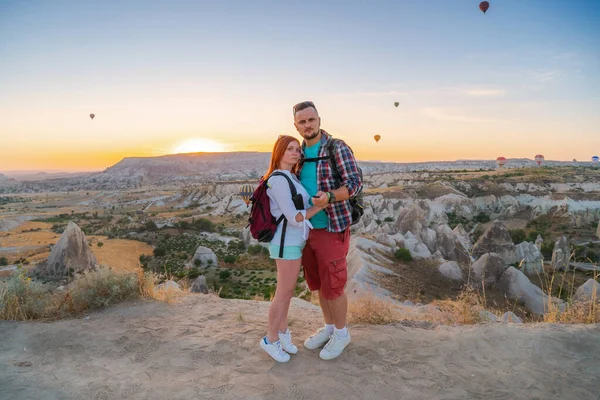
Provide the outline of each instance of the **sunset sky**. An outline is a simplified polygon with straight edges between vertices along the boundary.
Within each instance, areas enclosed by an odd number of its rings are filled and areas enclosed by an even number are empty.
[[[17,170],[80,171],[102,170],[128,156],[151,156],[190,151],[269,151],[278,134],[296,134],[290,108],[297,102],[310,99],[316,102],[326,131],[349,142],[359,159],[404,162],[459,159],[532,158],[538,152],[553,160],[587,160],[600,153],[600,8],[595,0],[490,0],[490,10],[484,15],[478,8],[479,1],[466,0],[324,1],[130,1],[20,1],[0,0],[0,172]],[[383,137],[377,144],[372,138],[376,133]]]

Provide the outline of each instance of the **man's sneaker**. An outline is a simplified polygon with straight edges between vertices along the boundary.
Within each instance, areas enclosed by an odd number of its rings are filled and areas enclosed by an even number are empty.
[[[297,346],[296,346],[292,343],[291,332],[287,328],[285,333],[278,332],[278,336],[281,343],[281,345],[284,351],[290,354],[297,354],[298,350]]]
[[[334,332],[331,336],[329,341],[321,351],[319,355],[321,359],[326,360],[330,360],[335,358],[339,356],[347,345],[349,344],[351,339],[349,331],[346,337],[340,337]]]
[[[279,340],[277,342],[269,344],[266,337],[263,337],[260,341],[260,345],[264,351],[272,357],[275,361],[280,362],[288,362],[290,359],[290,355],[283,351],[281,344]]]
[[[317,332],[305,340],[304,345],[305,348],[312,350],[322,347],[324,345],[330,340],[331,334],[327,333],[326,328],[320,328]]]

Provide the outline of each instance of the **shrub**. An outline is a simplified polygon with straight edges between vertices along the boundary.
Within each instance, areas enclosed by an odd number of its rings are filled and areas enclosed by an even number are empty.
[[[384,221],[387,222],[393,222],[394,220],[394,218],[392,217],[385,217]]]
[[[209,220],[204,218],[200,218],[200,219],[194,221],[193,226],[196,229],[203,231],[209,232],[213,232],[215,231],[215,227],[213,223]]]
[[[230,264],[232,264],[236,262],[237,258],[235,255],[227,254],[223,259],[225,263]]]
[[[0,257],[0,266],[4,266],[8,265],[8,261],[6,257]]]
[[[541,252],[544,258],[548,260],[552,258],[552,254],[554,249],[554,241],[551,241],[547,242],[543,242],[541,248]]]
[[[98,247],[102,247],[103,246],[103,242],[98,242],[97,245]]]
[[[513,243],[518,244],[522,242],[526,239],[526,235],[524,230],[520,229],[516,229],[514,230],[509,230],[509,233],[513,242]]]
[[[261,253],[263,247],[260,245],[249,245],[247,249],[248,253],[252,255],[257,255]]]
[[[399,248],[395,253],[394,255],[396,259],[398,259],[402,261],[412,261],[413,259],[411,255],[409,250],[405,248]]]
[[[118,274],[105,267],[79,276],[63,291],[51,291],[47,285],[34,281],[26,277],[24,271],[18,269],[0,290],[0,320],[27,320],[45,318],[57,318],[79,314],[87,310],[111,305],[122,301],[150,295],[155,281],[155,276],[147,273],[125,274]]]
[[[483,212],[481,212],[475,217],[475,221],[481,223],[485,223],[490,221],[491,220],[489,216]]]
[[[219,274],[220,281],[221,280],[226,280],[230,278],[231,274],[232,273],[228,270],[222,270]]]
[[[144,226],[147,231],[156,231],[158,228],[156,224],[153,220],[148,220],[144,225]]]
[[[153,251],[154,256],[157,257],[163,257],[165,256],[167,252],[166,248],[162,247],[156,247]]]
[[[353,323],[378,324],[380,325],[393,323],[402,319],[391,301],[388,301],[377,298],[374,295],[370,294],[350,303],[348,312],[349,316],[349,320]]]

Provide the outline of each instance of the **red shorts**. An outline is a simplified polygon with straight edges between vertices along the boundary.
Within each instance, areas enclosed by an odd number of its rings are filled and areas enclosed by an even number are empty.
[[[349,228],[342,232],[329,232],[325,229],[312,229],[303,251],[302,260],[305,279],[310,290],[313,291],[319,290],[322,297],[328,300],[333,300],[339,297],[344,293],[344,289],[347,279],[347,264],[346,257],[349,249],[350,235],[350,230]]]

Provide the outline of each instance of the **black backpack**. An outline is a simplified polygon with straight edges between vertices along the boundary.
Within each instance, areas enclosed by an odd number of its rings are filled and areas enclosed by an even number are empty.
[[[270,204],[270,200],[267,194],[267,180],[262,179],[250,199],[252,206],[250,211],[249,224],[250,230],[252,237],[260,242],[270,242],[273,238],[276,232],[278,226],[283,220],[283,225],[280,245],[279,258],[283,257],[284,242],[287,225],[287,220],[283,214],[276,220],[271,213]],[[284,176],[288,182],[293,201],[297,208],[298,193],[295,186],[289,177],[285,174],[281,172],[274,172],[268,177],[277,176]]]
[[[315,162],[323,160],[328,160],[333,173],[337,188],[342,187],[342,177],[336,162],[334,149],[335,143],[341,139],[337,139],[333,138],[328,141],[327,148],[328,155],[323,157],[307,158],[303,159],[301,163],[308,162]],[[364,196],[363,194],[364,183],[358,194],[349,199],[352,209],[352,220],[351,225],[357,224],[364,213]],[[362,170],[357,164],[357,168],[361,179],[361,184],[363,181],[363,175]],[[354,154],[352,149],[348,146],[353,155]]]

